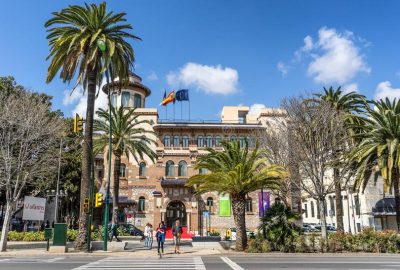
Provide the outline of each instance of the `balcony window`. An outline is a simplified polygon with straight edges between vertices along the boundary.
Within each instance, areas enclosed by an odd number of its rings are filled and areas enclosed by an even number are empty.
[[[170,140],[170,136],[164,136],[164,147],[170,147],[171,143]]]
[[[168,177],[173,177],[174,175],[174,162],[172,161],[167,161],[166,166],[166,171],[165,175]]]
[[[215,139],[215,146],[217,147],[221,147],[221,137],[220,136],[216,136]]]
[[[197,139],[197,146],[200,147],[204,147],[204,140],[203,136],[198,136]]]
[[[209,148],[213,147],[213,137],[211,136],[207,136],[206,143],[208,148],[209,146]]]
[[[242,148],[246,147],[245,146],[245,139],[242,135],[239,139],[241,149]]]
[[[128,92],[122,92],[121,100],[123,108],[124,107],[129,107],[130,95],[130,93]]]
[[[142,104],[141,100],[142,100],[140,95],[139,94],[135,94],[134,97],[134,108],[142,108]]]
[[[183,177],[187,176],[187,163],[184,161],[180,161],[178,165],[178,176],[185,176]]]
[[[182,145],[184,148],[188,148],[189,146],[189,137],[187,136],[183,136],[182,141]]]
[[[173,146],[175,147],[179,147],[180,145],[180,140],[179,136],[174,136],[173,142]]]
[[[230,138],[230,139],[232,142],[237,140],[236,136],[234,135],[233,134]]]

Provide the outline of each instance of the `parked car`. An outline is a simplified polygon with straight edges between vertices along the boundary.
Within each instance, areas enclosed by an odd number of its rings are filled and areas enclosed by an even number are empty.
[[[144,238],[144,233],[143,231],[139,229],[135,226],[131,224],[118,224],[118,227],[123,229],[123,230],[127,232],[132,236],[140,236],[143,240]],[[111,224],[109,224],[108,229],[110,232],[111,228]]]

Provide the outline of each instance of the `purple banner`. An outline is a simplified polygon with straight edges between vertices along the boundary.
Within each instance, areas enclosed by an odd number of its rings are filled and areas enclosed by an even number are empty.
[[[259,192],[258,195],[259,217],[263,217],[264,213],[270,208],[270,193],[268,192]]]

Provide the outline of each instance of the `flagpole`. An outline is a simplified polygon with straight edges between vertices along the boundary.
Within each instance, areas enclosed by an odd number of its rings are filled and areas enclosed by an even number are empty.
[[[190,98],[189,100],[189,123],[190,121]]]
[[[165,120],[167,121],[167,104],[165,105],[166,111],[166,116]]]
[[[175,121],[175,102],[173,102],[173,121]]]
[[[181,122],[183,120],[182,115],[182,101],[180,102],[181,106]]]

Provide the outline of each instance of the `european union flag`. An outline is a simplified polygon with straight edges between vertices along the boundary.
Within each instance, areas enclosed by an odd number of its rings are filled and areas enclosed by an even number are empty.
[[[189,101],[189,90],[187,89],[182,89],[180,90],[175,93],[175,97],[177,101]]]

